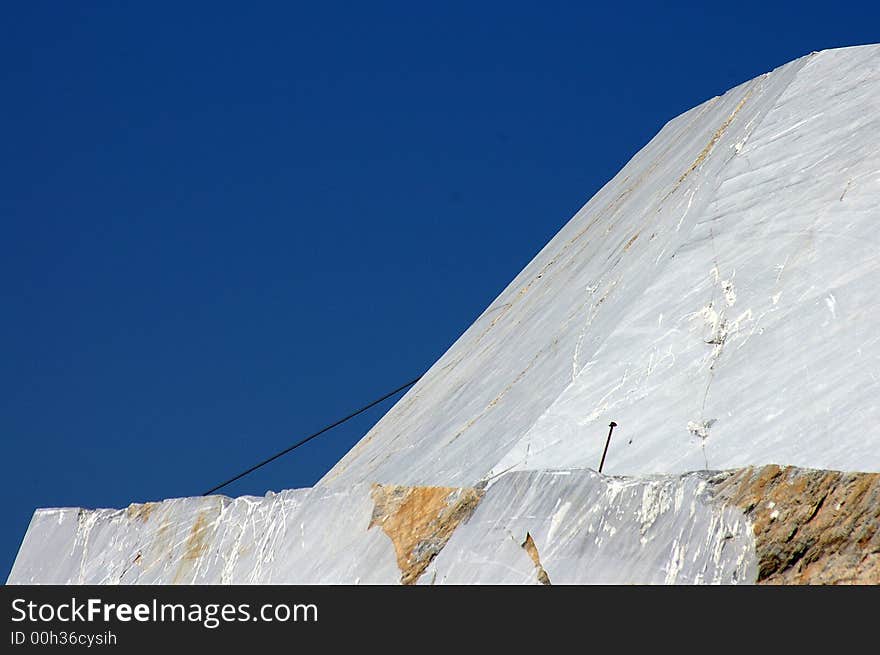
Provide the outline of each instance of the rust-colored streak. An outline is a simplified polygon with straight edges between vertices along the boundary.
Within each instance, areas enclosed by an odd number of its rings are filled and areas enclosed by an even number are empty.
[[[126,517],[133,520],[139,520],[143,522],[147,522],[150,516],[158,504],[159,503],[153,502],[142,503],[134,503],[128,506],[126,510]]]
[[[718,490],[719,497],[740,507],[752,521],[759,567],[758,582],[768,584],[880,584],[880,473],[846,473],[790,467],[783,468],[773,465],[757,468],[751,467],[739,470],[719,483]]]
[[[476,508],[482,496],[482,491],[474,488],[434,487],[416,487],[374,484],[370,495],[374,502],[374,509],[368,529],[379,525],[391,541],[394,547],[402,584],[414,584],[433,559],[444,547],[458,525],[467,520]]]
[[[678,189],[688,176],[704,162],[745,104],[751,95],[754,89],[752,88],[742,98],[732,112],[713,134],[710,140],[687,170],[682,174],[675,184],[670,192],[665,195],[664,200],[670,196]]]
[[[212,526],[207,517],[206,512],[202,511],[198,514],[194,523],[190,530],[184,546],[184,552],[180,559],[180,564],[171,583],[176,584],[187,581],[194,570],[199,559],[208,552]]]
[[[525,540],[521,545],[521,546],[527,553],[533,562],[536,570],[536,575],[539,582],[544,585],[552,585],[546,570],[542,566],[536,545],[531,535],[527,532]]]
[[[207,520],[204,513],[199,513],[187,539],[183,559],[192,561],[198,559],[207,552],[208,546],[206,538],[209,527]]]

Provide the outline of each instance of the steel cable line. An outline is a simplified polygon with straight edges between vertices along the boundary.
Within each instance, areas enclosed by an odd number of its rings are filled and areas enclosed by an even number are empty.
[[[207,496],[236,481],[280,457],[296,449],[315,438],[355,417],[396,394],[412,386],[420,380],[423,374],[399,387],[344,417],[330,424],[283,450],[254,465],[222,483],[215,486],[204,492],[201,496]]]

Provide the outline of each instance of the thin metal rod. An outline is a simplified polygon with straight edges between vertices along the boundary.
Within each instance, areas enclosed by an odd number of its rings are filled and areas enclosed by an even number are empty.
[[[601,473],[603,468],[608,449],[610,442],[612,433],[614,428],[617,425],[613,420],[609,425],[610,428],[601,460],[598,471]]]

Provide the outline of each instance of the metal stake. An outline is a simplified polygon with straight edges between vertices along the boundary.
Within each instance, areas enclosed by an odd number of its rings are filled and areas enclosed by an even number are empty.
[[[613,420],[609,425],[610,428],[605,446],[599,467],[598,471],[601,473],[603,468],[604,463],[610,442],[611,436],[613,430],[617,425]]]

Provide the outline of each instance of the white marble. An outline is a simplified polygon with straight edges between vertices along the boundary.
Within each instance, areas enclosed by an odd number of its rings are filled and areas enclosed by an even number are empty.
[[[880,471],[878,376],[880,365],[880,319],[877,208],[880,203],[880,45],[816,52],[739,86],[674,119],[572,218],[421,380],[318,484],[330,487],[365,480],[396,483],[468,485],[505,471],[598,466],[610,420],[619,423],[604,472],[633,475],[771,463],[865,471]]]
[[[297,489],[260,497],[229,498],[218,496],[173,499],[154,504],[149,512],[140,504],[124,510],[45,509],[36,511],[9,577],[9,584],[262,584],[392,583],[401,577],[390,541],[379,529],[367,530],[373,507],[368,485],[357,485],[345,491]]]
[[[603,476],[589,470],[512,472],[496,480],[470,520],[459,528],[419,580],[423,584],[539,584],[534,563],[522,546],[529,533],[551,584],[727,584],[754,583],[758,571],[750,523],[738,509],[714,503],[704,474],[647,478],[622,478]]]
[[[136,505],[124,510],[43,509],[36,512],[7,583],[20,584],[398,584],[401,576],[392,542],[379,526],[369,527],[373,506],[369,487],[360,484],[347,491],[294,490],[262,497],[229,498],[218,496],[172,499],[147,507]],[[651,584],[752,583],[757,571],[750,523],[740,510],[715,503],[707,489],[706,474],[644,478],[611,478],[589,470],[509,472],[489,485],[473,516],[463,523],[418,580],[422,584],[537,584],[536,568],[521,544],[530,533],[552,584],[627,583]]]

